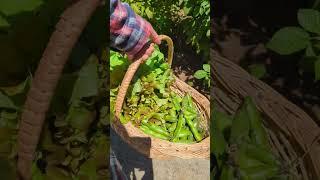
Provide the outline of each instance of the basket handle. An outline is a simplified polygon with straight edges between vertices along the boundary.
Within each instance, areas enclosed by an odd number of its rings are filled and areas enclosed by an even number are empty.
[[[115,114],[116,118],[120,119],[120,115],[124,100],[129,86],[136,72],[139,67],[143,62],[143,60],[142,59],[138,59],[131,64],[130,65],[123,79],[120,88],[119,86],[119,91],[116,98],[115,105]],[[173,56],[173,54],[174,48],[172,39],[168,36],[164,35],[159,35],[160,40],[163,41],[163,40],[167,42],[168,46],[168,63],[171,67]]]

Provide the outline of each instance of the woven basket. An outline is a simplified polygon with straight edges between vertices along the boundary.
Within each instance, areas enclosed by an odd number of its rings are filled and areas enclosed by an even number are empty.
[[[210,139],[209,135],[210,103],[208,99],[197,91],[184,82],[175,77],[174,76],[175,80],[170,89],[180,95],[188,93],[190,94],[202,117],[203,122],[200,122],[200,126],[205,129],[207,133],[207,137],[199,143],[191,144],[174,143],[156,138],[151,137],[145,134],[139,129],[130,122],[125,124],[121,124],[119,120],[120,115],[122,107],[128,88],[135,73],[139,67],[142,63],[144,62],[140,59],[131,64],[128,69],[120,86],[118,94],[116,98],[115,109],[115,113],[116,119],[112,122],[112,126],[115,131],[122,137],[124,141],[141,153],[148,157],[156,159],[169,159],[177,157],[185,159],[194,158],[209,159],[210,155]],[[169,37],[164,35],[160,35],[161,40],[165,40],[168,45],[168,62],[171,66],[173,55],[173,42]]]
[[[244,70],[237,65],[219,55],[213,50],[211,50],[212,68],[213,84],[213,100],[214,106],[220,110],[232,115],[236,112],[242,101],[245,96],[251,96],[259,110],[262,114],[264,119],[264,125],[267,130],[269,137],[269,141],[275,154],[284,162],[289,165],[283,168],[291,171],[292,179],[317,180],[320,179],[320,144],[319,140],[320,130],[319,126],[302,110],[290,102],[270,87],[261,81],[256,79],[251,76]]]

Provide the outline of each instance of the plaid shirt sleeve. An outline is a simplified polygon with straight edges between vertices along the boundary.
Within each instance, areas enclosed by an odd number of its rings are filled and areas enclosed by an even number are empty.
[[[145,20],[135,13],[127,3],[123,3],[118,0],[110,0],[110,31],[111,47],[115,48],[128,54],[135,55],[140,51],[149,40],[150,30],[151,25]]]

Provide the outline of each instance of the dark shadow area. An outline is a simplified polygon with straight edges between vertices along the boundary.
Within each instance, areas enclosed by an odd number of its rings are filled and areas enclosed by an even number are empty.
[[[242,66],[245,69],[249,70],[249,66],[253,64],[263,64],[266,68],[267,73],[261,80],[267,83],[291,101],[299,106],[308,113],[314,119],[320,122],[320,108],[319,104],[320,100],[320,83],[314,81],[314,73],[301,73],[299,65],[302,58],[302,53],[296,53],[292,55],[282,56],[268,50],[265,45],[271,38],[275,32],[284,27],[289,26],[299,26],[297,20],[297,11],[301,8],[311,8],[313,1],[303,0],[262,0],[258,1],[250,0],[239,1],[233,0],[226,0],[224,1],[216,1],[212,2],[213,6],[212,13],[212,32],[214,37],[212,47],[223,56]]]
[[[111,139],[111,148],[122,167],[122,169],[125,175],[128,179],[137,180],[137,179],[146,180],[152,180],[154,179],[153,170],[152,159],[149,158],[140,153],[133,148],[125,142],[123,140],[111,127],[110,135]],[[133,141],[142,144],[141,148],[146,149],[150,149],[151,143],[151,139],[149,138],[133,138]],[[138,177],[142,175],[138,175],[137,176],[136,171],[141,171],[145,173],[142,177]]]
[[[203,80],[199,80],[195,78],[193,76],[196,71],[202,69],[203,64],[204,64],[209,61],[203,58],[205,57],[201,54],[197,54],[193,48],[189,45],[187,45],[184,38],[180,38],[184,36],[180,34],[181,35],[174,35],[170,36],[172,39],[174,43],[174,55],[172,64],[172,68],[175,75],[180,79],[185,82],[190,84],[198,91],[208,97],[209,97],[210,92],[209,87],[205,85]],[[167,51],[166,47],[162,46],[161,45],[161,50],[165,55],[166,57]]]

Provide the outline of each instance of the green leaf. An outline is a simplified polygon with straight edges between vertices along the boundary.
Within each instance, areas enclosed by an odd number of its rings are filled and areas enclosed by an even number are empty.
[[[0,28],[6,28],[10,26],[10,25],[6,19],[2,16],[0,14]]]
[[[32,164],[32,180],[45,180],[44,174],[42,174],[42,173],[38,167],[37,166],[35,162]]]
[[[314,67],[315,69],[315,79],[316,81],[320,80],[320,57],[315,63]]]
[[[207,76],[207,72],[203,70],[199,70],[195,72],[194,77],[197,79],[202,79],[206,77]]]
[[[205,71],[210,73],[210,65],[209,64],[205,64],[204,63],[203,68]]]
[[[301,26],[306,30],[310,32],[316,33],[320,33],[320,15],[319,11],[311,9],[299,9],[298,14],[298,21]]]
[[[87,97],[96,96],[98,92],[99,79],[98,76],[98,68],[97,63],[91,62],[90,62],[86,64],[82,68],[79,73],[79,76],[74,86],[72,96],[70,100],[70,102],[72,102],[78,99],[80,99],[84,97]]]
[[[80,179],[94,180],[98,179],[97,176],[96,168],[96,164],[95,159],[91,158],[93,159],[89,159],[86,161],[84,163],[80,168],[79,172],[79,176],[81,177]]]
[[[236,112],[231,129],[230,139],[230,143],[233,144],[240,144],[245,141],[249,139],[250,124],[245,106],[242,105],[238,111]]]
[[[216,127],[212,127],[211,129],[212,137],[210,141],[210,148],[213,153],[214,153],[217,158],[218,160],[220,155],[224,154],[228,144],[227,143],[221,131]]]
[[[133,95],[142,91],[142,88],[141,81],[139,78],[134,84],[132,91],[132,95]]]
[[[267,48],[268,48],[280,54],[281,55],[286,55],[294,53],[300,51],[304,49],[308,46],[310,38],[309,34],[307,32],[300,28],[296,27],[286,27],[281,29],[274,34],[272,38],[267,44]]]
[[[152,19],[153,17],[153,13],[148,6],[145,11],[146,14],[149,19]]]
[[[83,131],[88,129],[90,125],[94,118],[94,112],[88,110],[84,107],[79,107],[71,106],[71,108],[66,118],[67,122],[69,122],[72,127]]]
[[[17,108],[11,99],[0,91],[0,108],[14,109],[16,110]]]
[[[266,74],[267,73],[266,68],[264,64],[253,64],[249,66],[249,70],[250,74],[254,76],[259,79],[264,77]]]
[[[231,127],[232,123],[232,118],[225,114],[216,110],[214,110],[212,115],[212,119],[213,123],[212,124],[217,127],[219,131],[224,132],[226,129]]]
[[[1,0],[0,12],[4,13],[7,16],[9,16],[24,12],[25,11],[33,11],[43,3],[42,0],[22,0],[24,1],[16,0]]]
[[[246,97],[244,103],[244,105],[246,108],[250,122],[251,129],[250,134],[251,138],[254,143],[267,149],[269,149],[269,143],[267,134],[262,124],[262,119],[261,115],[257,109],[253,101],[250,97]]]

